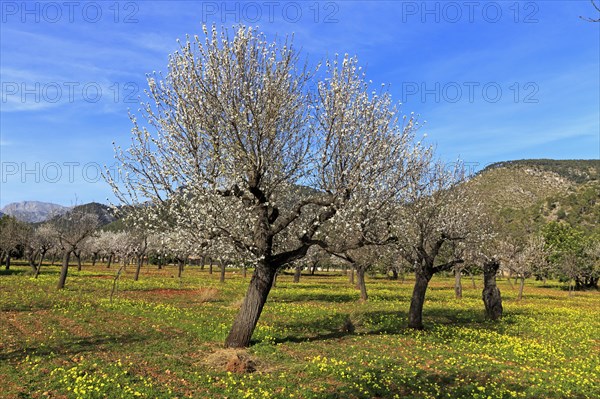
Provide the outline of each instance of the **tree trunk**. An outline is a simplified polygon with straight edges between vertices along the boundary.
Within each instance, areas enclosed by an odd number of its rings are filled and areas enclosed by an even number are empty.
[[[219,280],[222,284],[223,283],[225,282],[225,278],[226,262],[222,261],[220,261],[220,276]]]
[[[209,266],[209,274],[211,274],[212,276],[213,272],[213,261],[211,258]]]
[[[36,262],[37,254],[32,254],[28,255],[28,263],[31,269],[31,272],[35,274],[35,273],[37,270]]]
[[[415,279],[416,279],[409,310],[409,318],[408,324],[409,328],[422,330],[424,326],[423,327],[422,319],[423,307],[428,284],[433,274],[426,270],[422,270],[415,273]]]
[[[391,271],[392,273],[391,280],[398,280],[398,272],[396,268],[392,268]]]
[[[107,263],[107,268],[110,268],[111,266],[111,265],[113,258],[113,254],[109,254],[108,260]]]
[[[245,262],[242,266],[242,270],[243,278],[246,278],[247,276],[247,265]]]
[[[472,288],[474,289],[478,288],[476,286],[475,278],[474,274],[470,271],[469,270],[470,279],[471,277]]]
[[[42,250],[42,251],[40,254],[40,258],[35,271],[34,278],[38,278],[41,268],[44,258],[46,251]]]
[[[77,262],[78,266],[77,270],[80,271],[82,270],[81,253],[75,253],[76,259],[77,257]]]
[[[298,283],[300,282],[302,267],[301,265],[297,265],[295,268],[294,278],[293,281],[294,283]]]
[[[457,299],[461,299],[463,290],[461,279],[462,275],[462,272],[460,268],[456,268],[458,269],[455,269],[455,285],[454,283],[455,296]]]
[[[487,317],[492,320],[496,320],[502,317],[502,313],[503,311],[500,291],[496,284],[496,275],[500,265],[499,261],[488,261],[483,264],[484,280],[484,286],[482,294],[482,298],[484,303]]]
[[[94,267],[96,263],[97,259],[97,253],[93,253],[92,258],[92,266]]]
[[[7,253],[5,261],[5,270],[10,270],[11,259],[10,257],[10,253],[11,252]]]
[[[63,261],[60,275],[59,280],[57,285],[57,289],[63,289],[65,285],[68,271],[70,257],[71,251],[70,249],[65,249],[63,255]]]
[[[366,287],[365,276],[365,268],[361,266],[356,268],[357,281],[357,285],[360,290],[361,297],[361,301],[366,301],[368,300],[368,296]]]
[[[182,277],[182,273],[184,268],[184,260],[180,259],[177,259],[178,269],[178,278],[180,278]]]
[[[514,291],[514,286],[512,282],[512,276],[509,276],[507,280],[512,290],[513,289]]]
[[[350,268],[349,283],[353,285],[355,284],[355,271],[354,267],[352,267]]]
[[[276,269],[263,262],[259,262],[256,266],[247,291],[246,295],[235,319],[229,334],[225,342],[225,347],[241,348],[249,345],[253,333],[269,293],[276,273]]]
[[[519,285],[518,301],[522,300],[523,295],[523,291],[525,282],[525,278],[524,277],[520,277],[519,280],[520,284]]]
[[[312,277],[315,273],[317,268],[318,263],[317,262],[313,263],[313,264],[311,268],[311,272],[310,273]]]
[[[137,260],[137,263],[135,272],[134,277],[134,281],[138,281],[139,279],[140,270],[141,270],[143,263],[143,256],[139,256]]]
[[[272,282],[272,287],[270,288],[276,288],[277,284],[277,279],[279,275],[279,271],[277,271],[274,276]]]
[[[51,266],[54,266],[56,261],[56,255],[54,252],[52,255]]]
[[[36,270],[34,274],[34,278],[37,279],[39,275],[41,270],[42,263],[40,260],[40,262],[36,268]]]

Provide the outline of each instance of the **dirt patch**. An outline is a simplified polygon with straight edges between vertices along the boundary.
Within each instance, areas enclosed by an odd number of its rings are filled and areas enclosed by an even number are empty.
[[[257,370],[257,361],[249,355],[245,350],[237,349],[221,349],[207,356],[204,363],[211,368],[222,371],[238,373],[251,373]]]

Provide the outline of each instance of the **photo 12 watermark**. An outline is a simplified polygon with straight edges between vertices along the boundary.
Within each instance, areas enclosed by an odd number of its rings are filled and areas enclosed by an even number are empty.
[[[117,82],[102,83],[94,82],[17,82],[3,81],[0,86],[0,103],[5,104],[11,103],[32,104],[48,103],[53,104],[62,102],[69,103],[83,102],[90,103],[97,103],[103,99],[116,103],[123,103],[134,104],[139,103],[139,97],[140,89],[137,83],[133,82],[127,82],[123,83]]]
[[[420,101],[423,103],[455,103],[464,102],[473,103],[478,102],[493,103],[497,103],[502,100],[516,103],[531,104],[535,104],[539,103],[538,95],[540,88],[536,82],[513,82],[509,84],[504,84],[492,81],[484,82],[471,81],[459,82],[454,81],[448,82],[402,82],[401,87],[401,102],[404,103],[411,101]]]
[[[140,10],[138,1],[14,1],[1,1],[0,5],[1,23],[46,23],[50,24],[59,23],[94,23],[107,22],[129,24],[139,23],[138,15]]]
[[[538,23],[539,3],[531,1],[417,1],[401,1],[401,15],[399,19],[401,23],[475,23],[479,22],[492,23],[508,22],[529,24]]]
[[[272,23],[279,20],[289,23],[319,23],[330,24],[339,22],[340,2],[334,1],[220,1],[203,1],[201,5],[201,20],[203,24],[212,23]]]
[[[0,181],[4,184],[11,182],[16,182],[25,184],[42,183],[74,183],[82,181],[89,183],[94,183],[105,182],[104,176],[109,173],[111,178],[117,183],[119,178],[118,165],[104,166],[96,162],[80,162],[76,161],[54,162],[15,162],[8,161],[0,163]]]

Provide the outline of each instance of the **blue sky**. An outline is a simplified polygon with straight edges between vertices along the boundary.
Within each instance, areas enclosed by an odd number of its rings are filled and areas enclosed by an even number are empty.
[[[201,34],[201,23],[230,27],[239,23],[256,26],[273,38],[293,33],[295,43],[312,64],[336,53],[356,55],[375,85],[388,84],[395,100],[403,103],[402,112],[419,114],[429,141],[437,144],[438,155],[449,162],[459,157],[477,170],[494,161],[529,158],[600,159],[600,23],[584,22],[579,16],[600,17],[589,1],[263,1],[234,2],[212,1],[119,1],[30,2],[0,1],[0,72],[2,89],[0,103],[0,146],[1,176],[0,207],[15,201],[36,200],[69,205],[113,198],[109,188],[98,174],[104,165],[114,165],[112,141],[127,147],[131,127],[127,110],[137,110],[137,95],[143,95],[146,73],[165,70],[168,55],[177,48],[176,39],[189,34]]]

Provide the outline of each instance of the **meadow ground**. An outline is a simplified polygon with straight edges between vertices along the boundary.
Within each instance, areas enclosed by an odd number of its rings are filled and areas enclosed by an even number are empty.
[[[197,267],[188,267],[180,280],[173,265],[161,271],[145,266],[140,281],[132,281],[132,269],[123,275],[112,303],[109,299],[115,269],[86,265],[81,273],[71,269],[65,290],[57,291],[58,267],[45,266],[37,280],[27,275],[27,266],[17,264],[0,275],[0,398],[329,398],[600,398],[600,292],[578,292],[570,298],[559,283],[527,282],[524,300],[516,301],[517,292],[505,279],[500,282],[506,316],[497,324],[484,320],[481,296],[482,281],[464,282],[464,299],[454,299],[453,279],[434,277],[428,291],[424,314],[426,331],[413,331],[406,328],[412,280],[392,281],[381,278],[368,278],[369,302],[359,303],[359,294],[341,274],[303,276],[300,284],[293,284],[291,275],[280,276],[260,319],[251,348],[245,351],[224,350],[222,344],[250,279],[228,270],[225,284]],[[256,369],[252,372],[235,372],[240,364]],[[348,318],[356,329],[348,332]]]

